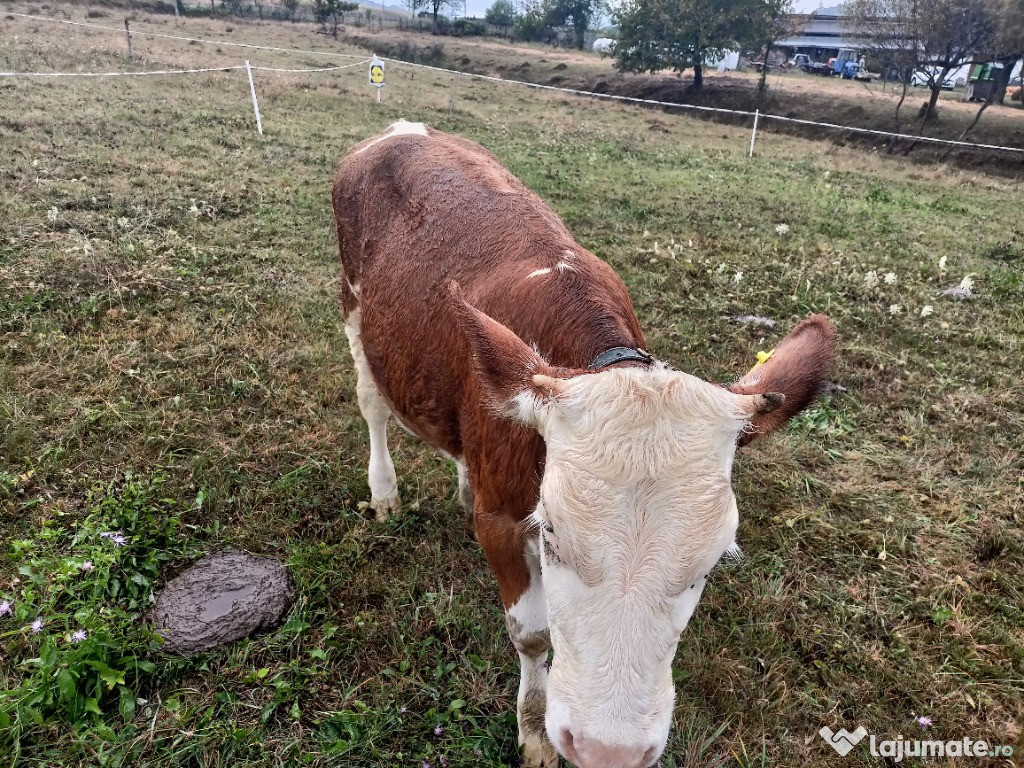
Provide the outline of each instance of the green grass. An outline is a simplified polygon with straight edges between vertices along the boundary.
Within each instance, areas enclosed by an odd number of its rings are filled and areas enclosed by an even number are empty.
[[[256,137],[244,80],[229,74],[177,80],[0,83],[0,348],[0,599],[14,603],[14,617],[0,617],[0,764],[15,766],[327,766],[514,765],[517,662],[505,633],[497,590],[479,548],[463,534],[451,466],[402,433],[393,435],[405,512],[383,526],[367,518],[366,441],[337,303],[338,264],[327,195],[333,171],[345,149],[401,116],[480,140],[564,217],[582,244],[610,261],[629,286],[654,354],[718,382],[735,377],[807,312],[828,311],[840,329],[839,390],[780,434],[742,453],[734,473],[746,559],[719,567],[676,655],[677,715],[663,766],[840,764],[816,730],[863,725],[880,737],[915,733],[914,715],[932,716],[931,738],[979,738],[1021,746],[1024,687],[1024,554],[1021,547],[1024,320],[1024,229],[1009,207],[1020,191],[1011,181],[909,164],[791,138],[766,138],[753,159],[744,157],[746,130],[474,83],[459,84],[459,110],[447,110],[450,80],[394,68],[380,108],[357,72],[322,78],[259,79],[267,136]],[[284,559],[296,578],[297,600],[281,629],[185,660],[165,655],[142,621],[154,587],[200,555],[231,545]],[[124,65],[100,37],[73,45],[51,29],[22,25],[0,68]],[[143,65],[207,62],[209,49],[140,46]],[[238,39],[297,42],[294,29],[236,23]],[[775,330],[736,325],[728,317],[751,313],[779,320]],[[970,274],[974,297],[959,302],[940,292]],[[118,530],[130,541],[120,549],[98,534]],[[841,765],[877,764],[857,749]],[[38,636],[26,627],[39,615],[45,624]]]

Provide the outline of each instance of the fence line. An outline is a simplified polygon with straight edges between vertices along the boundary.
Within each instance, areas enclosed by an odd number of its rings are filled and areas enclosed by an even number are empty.
[[[323,68],[294,69],[274,68],[270,67],[250,66],[253,71],[261,71],[283,73],[317,73],[342,70],[360,66],[364,66],[369,64],[371,60],[369,57],[362,60],[349,64]]]
[[[213,40],[150,32],[143,32],[133,29],[130,34],[152,37],[215,45],[238,47],[242,48],[308,55],[321,55],[342,58],[363,58],[357,54],[347,54],[325,51],[293,49],[220,40]],[[124,34],[124,30],[114,27],[42,16],[12,12],[8,12],[9,15],[41,21],[53,22],[114,32],[118,34]]]
[[[219,72],[246,69],[246,64],[205,68],[174,70],[159,70],[134,72],[130,71],[95,72],[0,72],[0,77],[35,77],[50,78],[73,77],[106,77],[129,76],[154,76]],[[255,66],[250,66],[250,70],[279,73],[317,73],[342,70],[369,64],[370,58],[366,59],[350,64],[324,68],[291,69]]]
[[[680,110],[687,110],[755,118],[750,154],[752,153],[759,120],[771,120],[883,137],[887,137],[948,146],[1024,154],[1024,148],[946,139],[794,118],[768,113],[680,103],[603,93],[510,79],[489,75],[471,73],[391,58],[391,63],[457,76],[492,82],[572,95],[580,97]],[[138,32],[133,30],[133,34],[288,53],[354,58],[359,56],[331,52],[293,49],[234,42],[208,40],[156,33]],[[193,70],[133,73],[0,73],[4,77],[103,77],[123,75],[170,74],[246,69],[248,65],[244,65]],[[101,29],[122,34],[121,30],[117,28],[27,14],[13,13],[12,15],[33,19]],[[367,59],[348,65],[319,69],[295,70],[253,67],[264,71],[287,72],[324,72],[367,64]]]
[[[128,71],[96,72],[0,72],[0,77],[34,77],[51,78],[74,77],[107,77],[130,76],[156,76],[215,72],[236,70],[245,68],[244,64],[208,68],[176,70],[163,70],[132,72]]]
[[[756,111],[739,110],[680,103],[602,93],[502,78],[494,76],[462,72],[428,65],[391,59],[392,64],[399,64],[477,79],[557,92],[561,92],[583,97],[662,107],[683,110],[690,110],[753,117],[757,114],[761,120],[773,120],[889,137],[903,138],[917,141],[979,149],[999,150],[1017,153],[1024,153],[1024,147],[1014,147],[968,142],[877,130],[859,127],[800,119]]]

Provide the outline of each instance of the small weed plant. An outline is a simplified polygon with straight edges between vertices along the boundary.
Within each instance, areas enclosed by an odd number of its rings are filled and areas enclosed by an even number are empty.
[[[151,658],[159,651],[160,637],[146,627],[144,616],[152,601],[154,585],[166,561],[192,555],[180,518],[184,506],[161,495],[162,479],[142,480],[127,475],[121,483],[95,489],[90,495],[84,518],[58,512],[47,518],[34,537],[11,541],[3,555],[18,573],[11,589],[0,597],[0,647],[7,662],[0,678],[0,753],[15,754],[27,732],[63,723],[113,737],[112,727],[133,721],[139,696],[155,666]]]

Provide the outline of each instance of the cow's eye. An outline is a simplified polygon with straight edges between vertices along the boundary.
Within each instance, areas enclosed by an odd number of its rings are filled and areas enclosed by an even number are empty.
[[[548,559],[560,562],[564,560],[560,550],[559,542],[553,527],[549,522],[545,521],[542,525],[542,537],[545,554]]]

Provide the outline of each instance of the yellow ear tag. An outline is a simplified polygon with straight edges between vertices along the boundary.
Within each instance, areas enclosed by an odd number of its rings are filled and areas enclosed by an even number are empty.
[[[773,355],[775,350],[773,349],[767,352],[761,351],[757,352],[757,363],[752,367],[751,371],[755,370],[760,367],[770,359]]]

